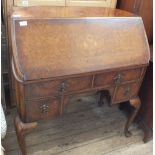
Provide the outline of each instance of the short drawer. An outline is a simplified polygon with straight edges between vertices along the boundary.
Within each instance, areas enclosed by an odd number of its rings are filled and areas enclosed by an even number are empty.
[[[140,84],[139,82],[135,83],[132,83],[126,84],[119,86],[116,87],[116,90],[115,95],[113,99],[114,104],[115,103],[118,103],[122,101],[128,100],[132,97],[133,97],[137,95],[139,90]]]
[[[65,86],[64,91],[65,92],[79,91],[91,88],[93,76],[86,76],[84,77],[72,78],[65,80],[64,81]]]
[[[45,119],[49,117],[53,117],[59,115],[60,111],[60,99],[58,98],[53,98],[49,99],[39,100],[31,101],[27,101],[26,106],[26,112],[27,116],[26,117],[28,122],[36,121],[41,119]]]
[[[98,87],[113,85],[120,84],[124,82],[138,80],[140,78],[142,71],[142,69],[140,68],[136,69],[124,70],[116,71],[108,72],[96,74],[95,77],[94,83],[94,87]]]
[[[83,77],[71,78],[60,80],[56,80],[43,82],[28,84],[25,88],[25,95],[26,99],[37,98],[42,97],[46,97],[58,95],[58,94],[63,92],[66,93],[88,89],[91,87],[92,80],[92,76],[85,76]]]

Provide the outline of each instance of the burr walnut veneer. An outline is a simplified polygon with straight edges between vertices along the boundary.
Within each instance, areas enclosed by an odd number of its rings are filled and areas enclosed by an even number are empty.
[[[12,62],[12,70],[14,77],[14,81],[18,111],[19,115],[15,119],[15,126],[20,147],[23,155],[26,155],[25,141],[24,137],[26,133],[37,126],[37,121],[41,119],[51,118],[62,115],[65,108],[68,103],[67,101],[70,96],[77,93],[94,92],[102,91],[99,103],[102,104],[103,94],[104,91],[111,105],[125,101],[129,101],[134,110],[126,123],[124,131],[126,136],[132,135],[128,130],[129,126],[132,122],[138,111],[141,103],[138,96],[138,92],[144,76],[150,57],[148,44],[142,20],[140,17],[135,17],[131,14],[127,12],[119,10],[99,8],[59,7],[40,7],[40,11],[36,14],[38,8],[31,8],[17,9],[12,16],[12,43],[13,47]]]

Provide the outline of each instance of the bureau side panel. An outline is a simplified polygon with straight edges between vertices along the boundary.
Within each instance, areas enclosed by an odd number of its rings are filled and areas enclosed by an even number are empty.
[[[21,83],[15,80],[14,79],[14,84],[15,92],[16,100],[15,98],[16,101],[17,109],[21,119],[22,119],[23,122],[27,121],[26,120],[26,113],[25,109],[24,94],[24,85]]]

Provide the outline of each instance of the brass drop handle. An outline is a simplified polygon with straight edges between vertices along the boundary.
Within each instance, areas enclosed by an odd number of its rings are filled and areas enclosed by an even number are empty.
[[[49,106],[46,104],[42,104],[44,105],[40,106],[41,112],[44,113],[48,113],[49,111]]]
[[[120,74],[116,75],[113,79],[115,84],[120,84],[122,79],[122,74]]]
[[[60,84],[60,92],[64,92],[66,87],[66,85],[64,81]]]
[[[128,86],[125,91],[124,94],[125,96],[129,96],[130,90],[131,90],[129,86]]]

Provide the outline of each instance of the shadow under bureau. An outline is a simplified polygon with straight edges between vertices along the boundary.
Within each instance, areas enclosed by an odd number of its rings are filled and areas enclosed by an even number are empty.
[[[104,8],[54,7],[40,7],[39,13],[36,15],[37,8],[33,8],[17,9],[12,16],[12,44],[13,48],[12,59],[12,72],[14,76],[14,84],[18,111],[19,115],[15,119],[15,125],[19,144],[23,155],[26,155],[25,134],[37,126],[37,121],[41,119],[51,118],[62,115],[65,108],[68,103],[70,96],[78,93],[95,92],[101,91],[99,103],[103,105],[103,98],[105,94],[111,105],[117,104],[124,101],[129,101],[134,108],[133,112],[128,119],[124,129],[124,132],[127,137],[132,135],[128,129],[135,117],[140,107],[141,102],[138,96],[138,92],[142,82],[150,57],[148,44],[142,20],[140,17],[135,17],[131,14],[127,12],[119,10]]]

